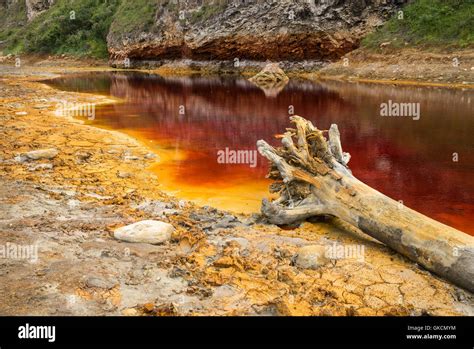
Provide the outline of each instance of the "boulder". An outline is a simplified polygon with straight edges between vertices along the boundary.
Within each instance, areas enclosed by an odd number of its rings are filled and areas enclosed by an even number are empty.
[[[114,231],[114,236],[116,239],[128,242],[156,244],[160,244],[170,240],[175,229],[172,225],[161,221],[151,220],[144,220],[119,228]]]
[[[280,67],[278,63],[268,63],[261,71],[251,78],[249,80],[257,85],[263,85],[272,82],[288,81],[289,79],[285,73]]]
[[[257,87],[261,88],[267,97],[275,97],[284,89],[287,84],[289,80],[288,76],[285,73],[280,67],[278,63],[268,63],[261,71],[254,76],[248,80],[257,86]]]
[[[54,148],[51,148],[47,149],[41,149],[32,151],[22,154],[21,158],[25,158],[25,160],[35,160],[48,159],[52,159],[57,156],[58,152],[58,150]]]
[[[310,246],[305,246],[298,249],[296,254],[294,258],[295,265],[301,268],[306,269],[316,269],[326,264],[330,261],[326,256],[326,247],[321,245],[308,245]]]
[[[116,280],[110,280],[98,277],[93,276],[86,278],[85,284],[87,287],[92,288],[97,288],[109,290],[115,287],[118,283]]]

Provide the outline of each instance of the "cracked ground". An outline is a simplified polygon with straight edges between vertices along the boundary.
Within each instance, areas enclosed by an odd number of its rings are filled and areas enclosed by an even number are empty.
[[[56,116],[54,112],[59,99],[74,103],[110,103],[106,97],[54,90],[34,80],[52,76],[44,67],[40,76],[36,70],[24,71],[22,75],[6,74],[0,81],[1,94],[0,107],[0,244],[38,245],[38,260],[0,259],[0,315],[350,315],[474,315],[473,295],[438,278],[352,227],[335,219],[305,223],[298,227],[284,229],[267,223],[258,215],[239,215],[193,204],[167,195],[160,191],[159,180],[148,168],[157,160],[149,156],[150,150],[139,142],[123,134],[87,126],[74,119]],[[171,223],[176,229],[171,240],[161,245],[120,242],[113,237],[113,229],[144,219],[156,219]],[[294,261],[300,247],[313,245],[330,246],[334,244],[365,246],[364,259],[347,258],[333,261],[315,269],[303,268]],[[18,155],[31,150],[56,147],[58,154],[54,159],[24,162],[14,160]]]

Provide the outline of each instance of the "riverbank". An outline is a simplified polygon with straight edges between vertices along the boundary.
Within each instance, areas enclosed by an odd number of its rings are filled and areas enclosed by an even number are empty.
[[[449,88],[474,88],[474,50],[460,50],[449,52],[433,52],[411,48],[393,50],[389,48],[374,50],[360,48],[347,54],[339,60],[334,62],[309,60],[305,61],[285,61],[279,62],[280,67],[286,72],[289,77],[316,80],[338,80],[355,82],[400,85],[427,86]],[[266,66],[266,62],[242,60],[238,62],[228,61],[161,60],[157,61],[141,62],[135,69],[155,73],[162,75],[183,75],[196,74],[207,75],[211,74],[253,76]],[[115,67],[124,68],[123,64],[111,64]]]
[[[382,48],[377,50],[360,48],[347,54],[336,62],[310,60],[306,61],[282,61],[278,63],[289,77],[313,80],[333,80],[368,83],[398,85],[430,86],[434,87],[470,89],[474,87],[474,50],[457,50],[450,52],[433,52],[411,48],[399,49]],[[268,62],[244,60],[238,62],[213,60],[207,61],[198,61],[186,59],[168,59],[156,61],[145,61],[136,66],[132,65],[127,68],[122,62],[118,64],[98,59],[79,59],[72,56],[30,56],[20,56],[20,63],[24,60],[23,64],[32,65],[65,74],[78,72],[82,70],[93,71],[107,71],[120,70],[153,73],[165,76],[218,75],[225,75],[251,77],[263,69]],[[13,74],[17,74],[21,69],[15,69],[15,55],[0,56],[0,63]],[[73,71],[69,67],[75,67]]]
[[[402,49],[392,49],[388,47],[375,50],[360,48],[344,56],[341,60],[327,65],[320,70],[306,76],[313,79],[331,79],[400,85],[435,86],[453,88],[474,88],[474,51],[468,50],[445,52],[431,52],[412,48]]]
[[[54,90],[40,81],[61,74],[70,74],[91,70],[102,71],[110,68],[98,65],[90,70],[87,63],[65,61],[26,65],[19,69],[8,65],[1,66],[0,136],[0,245],[32,245],[38,248],[38,261],[1,258],[0,293],[3,300],[0,309],[2,315],[423,315],[474,315],[474,299],[472,294],[453,286],[423,270],[357,230],[336,220],[306,223],[295,229],[284,229],[268,224],[259,216],[238,215],[208,207],[199,207],[189,202],[168,196],[160,190],[160,179],[147,169],[160,164],[149,148],[138,140],[120,133],[88,126],[71,117],[56,114],[58,102],[85,104],[121,103],[106,96]],[[171,240],[161,245],[120,242],[113,237],[114,228],[146,219],[155,219],[171,223],[176,229]],[[365,251],[362,256],[335,260],[318,267],[314,266],[316,248],[302,249],[308,246],[330,247],[337,246],[358,246]],[[34,149],[57,149],[57,155],[48,160],[22,161],[20,155]]]

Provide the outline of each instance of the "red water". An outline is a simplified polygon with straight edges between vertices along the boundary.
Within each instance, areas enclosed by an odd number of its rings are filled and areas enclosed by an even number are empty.
[[[278,145],[274,135],[282,133],[288,125],[289,107],[293,105],[294,113],[309,119],[320,129],[328,129],[331,123],[338,124],[344,150],[351,153],[350,168],[357,177],[376,189],[414,209],[442,222],[474,235],[474,139],[474,91],[342,83],[317,83],[293,80],[276,96],[270,98],[261,90],[243,79],[219,78],[163,78],[155,75],[112,73],[69,77],[53,80],[51,85],[64,89],[107,94],[124,99],[124,103],[109,105],[98,108],[94,125],[116,129],[132,134],[154,146],[162,158],[161,164],[155,167],[160,183],[174,191],[177,195],[228,208],[234,205],[237,211],[256,211],[262,197],[266,196],[268,183],[264,178],[267,171],[267,161],[259,155],[257,165],[254,169],[246,165],[222,164],[217,163],[217,151],[227,148],[234,150],[254,150],[257,139],[264,139]],[[380,117],[380,104],[389,100],[405,103],[409,102],[420,103],[421,119],[416,121],[409,117]],[[458,161],[453,161],[453,153],[458,153]]]

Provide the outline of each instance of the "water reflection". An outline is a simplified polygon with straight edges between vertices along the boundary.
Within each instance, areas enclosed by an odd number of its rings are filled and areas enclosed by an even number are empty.
[[[93,124],[131,132],[145,140],[156,140],[169,160],[155,169],[160,175],[160,182],[181,192],[177,195],[200,197],[212,203],[245,211],[257,210],[262,196],[266,195],[268,182],[264,179],[267,163],[261,156],[255,169],[247,165],[217,164],[217,151],[225,149],[255,150],[255,142],[259,139],[270,140],[277,144],[274,135],[281,133],[288,127],[288,112],[292,111],[309,119],[321,129],[327,129],[332,122],[339,125],[343,147],[352,154],[350,166],[356,176],[373,187],[415,209],[443,222],[474,234],[474,224],[470,221],[474,211],[472,199],[474,192],[474,157],[472,136],[474,132],[474,93],[469,91],[342,83],[330,83],[318,84],[305,81],[291,80],[279,93],[268,96],[260,89],[244,79],[197,77],[163,78],[155,75],[111,73],[56,79],[50,84],[64,89],[108,94],[125,99],[125,103],[101,107]],[[380,117],[380,104],[389,101],[420,103],[421,118],[416,122],[408,117]],[[453,163],[453,153],[458,153],[459,161]]]

